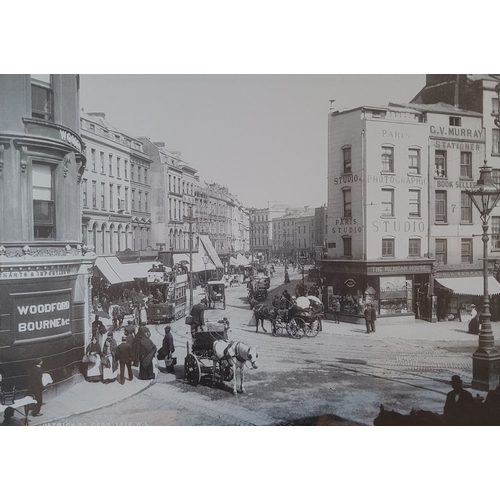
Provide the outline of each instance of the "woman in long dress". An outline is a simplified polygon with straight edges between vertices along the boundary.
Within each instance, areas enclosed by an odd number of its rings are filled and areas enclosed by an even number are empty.
[[[148,338],[145,335],[143,331],[139,331],[136,337],[136,341],[138,339],[140,351],[139,375],[139,379],[144,380],[149,380],[155,378],[155,369],[153,365],[154,357],[157,349],[153,342]]]
[[[90,357],[96,361],[87,363],[87,377],[86,377],[88,381],[98,381],[102,380],[102,369],[101,360],[102,352],[99,344],[96,337],[93,337],[90,344],[86,347],[86,355]]]
[[[117,346],[116,340],[113,337],[113,333],[109,332],[107,337],[104,342],[102,351],[103,363],[103,368],[102,372],[103,382],[107,383],[115,380],[117,376],[117,363],[115,359],[115,354]]]

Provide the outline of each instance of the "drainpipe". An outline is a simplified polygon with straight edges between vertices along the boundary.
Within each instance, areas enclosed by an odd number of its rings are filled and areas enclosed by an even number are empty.
[[[365,149],[365,131],[363,128],[361,135],[362,140],[361,145],[361,153],[362,159],[361,168],[362,170],[361,175],[362,179],[361,186],[362,191],[361,195],[362,205],[362,226],[363,230],[362,251],[362,259],[366,261],[366,237],[367,239],[366,216],[367,203],[366,196],[366,179],[365,172],[366,174]]]

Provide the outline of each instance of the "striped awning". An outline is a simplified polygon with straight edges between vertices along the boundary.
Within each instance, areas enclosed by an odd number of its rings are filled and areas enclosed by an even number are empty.
[[[484,292],[484,284],[482,276],[472,276],[468,277],[440,278],[435,278],[435,281],[445,288],[452,290],[454,294],[461,295],[483,296]],[[489,295],[493,295],[500,294],[500,284],[494,277],[490,276],[488,278],[488,291]]]

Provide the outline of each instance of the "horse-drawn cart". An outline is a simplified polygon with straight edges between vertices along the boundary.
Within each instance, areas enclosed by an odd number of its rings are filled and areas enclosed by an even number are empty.
[[[223,322],[207,322],[205,326],[205,331],[200,331],[195,333],[191,349],[189,347],[189,342],[187,342],[187,354],[184,364],[186,380],[192,385],[196,386],[201,380],[204,375],[210,375],[214,384],[232,380],[234,374],[231,366],[227,361],[218,357],[214,351],[214,343],[219,340],[228,340],[227,331],[227,323]]]
[[[249,301],[251,300],[264,301],[268,298],[268,290],[270,286],[270,281],[269,277],[260,276],[254,278],[249,284],[247,292]]]
[[[225,311],[226,306],[225,289],[225,281],[208,281],[206,287],[206,293],[207,305],[209,309],[216,309],[218,305],[222,307]]]
[[[277,309],[276,319],[272,323],[272,332],[274,336],[281,336],[285,331],[294,338],[311,337],[317,336],[321,328],[321,320],[323,315],[320,307],[316,305],[320,301],[314,297],[299,297],[293,307],[289,309]]]

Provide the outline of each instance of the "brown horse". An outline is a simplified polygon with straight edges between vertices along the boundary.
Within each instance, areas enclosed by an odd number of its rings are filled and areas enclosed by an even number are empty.
[[[276,318],[277,312],[275,307],[262,304],[257,301],[253,299],[250,299],[250,307],[254,312],[255,317],[256,321],[256,332],[258,332],[259,322],[261,322],[262,330],[266,333],[268,332],[264,327],[264,320],[267,320],[271,322]]]

